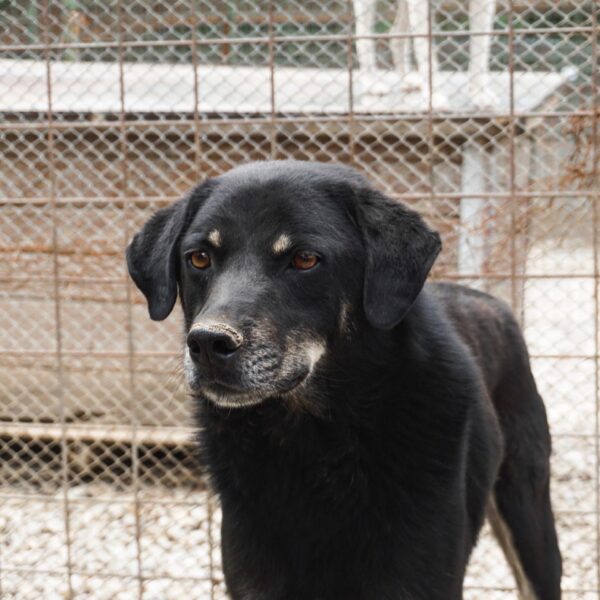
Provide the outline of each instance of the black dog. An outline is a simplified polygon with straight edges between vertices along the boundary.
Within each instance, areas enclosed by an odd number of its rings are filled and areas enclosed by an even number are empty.
[[[455,600],[461,598],[465,568],[486,513],[511,563],[523,598],[560,599],[561,562],[549,496],[550,437],[544,408],[532,375],[524,340],[508,307],[490,296],[451,284],[423,285],[441,246],[439,236],[428,228],[418,214],[380,194],[352,168],[290,161],[248,164],[200,185],[186,198],[156,213],[136,236],[126,252],[131,277],[147,298],[151,318],[161,320],[171,312],[179,290],[187,334],[185,368],[189,385],[197,401],[202,455],[222,506],[222,550],[226,583],[234,600]]]

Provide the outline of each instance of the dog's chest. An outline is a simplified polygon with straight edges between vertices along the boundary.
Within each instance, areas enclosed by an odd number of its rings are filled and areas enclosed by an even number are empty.
[[[205,444],[208,450],[208,467],[214,484],[224,506],[234,507],[235,511],[259,522],[264,519],[273,527],[288,530],[291,536],[310,537],[313,544],[320,538],[326,538],[331,534],[322,524],[332,524],[336,531],[350,534],[356,539],[354,531],[358,525],[381,537],[410,516],[416,505],[412,499],[431,484],[426,468],[414,473],[415,456],[406,456],[406,444],[397,439],[386,440],[372,432],[365,434],[347,427],[325,427],[265,432],[251,428],[209,437]],[[420,508],[427,504],[420,501]]]

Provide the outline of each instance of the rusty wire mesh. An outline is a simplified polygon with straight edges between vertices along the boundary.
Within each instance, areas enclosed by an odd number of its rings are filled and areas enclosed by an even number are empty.
[[[0,596],[17,599],[88,598],[224,598],[219,561],[219,510],[194,465],[190,408],[178,369],[182,333],[178,313],[159,325],[149,321],[143,299],[128,282],[122,252],[133,231],[158,207],[174,200],[200,180],[250,159],[289,158],[346,162],[363,171],[384,191],[418,208],[443,235],[445,250],[435,269],[435,277],[457,280],[497,294],[511,302],[523,325],[554,435],[553,496],[565,565],[564,598],[592,600],[600,591],[598,343],[599,288],[598,171],[598,4],[588,0],[502,0],[497,3],[493,31],[470,31],[466,0],[431,1],[426,32],[393,30],[397,2],[377,2],[374,22],[362,37],[376,45],[376,66],[361,70],[356,51],[355,8],[366,2],[277,0],[74,0],[15,3],[0,3],[0,552]],[[467,599],[515,599],[514,583],[502,557],[486,530],[473,558],[467,579]],[[469,43],[478,35],[491,39],[490,82],[497,96],[494,106],[476,109],[465,95]],[[391,43],[404,39],[415,68],[409,42],[424,36],[440,65],[429,86],[407,84],[393,64]],[[449,104],[441,111],[433,102],[435,93],[444,93]]]

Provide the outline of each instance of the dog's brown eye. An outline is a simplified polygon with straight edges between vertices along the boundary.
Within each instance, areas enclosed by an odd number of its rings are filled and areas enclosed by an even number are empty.
[[[307,270],[313,268],[319,261],[319,257],[316,255],[309,252],[300,252],[295,254],[292,260],[292,263],[295,268],[299,270]]]
[[[196,251],[189,254],[190,261],[193,266],[198,269],[205,269],[210,266],[211,260],[210,262],[210,257],[206,252],[202,251]]]

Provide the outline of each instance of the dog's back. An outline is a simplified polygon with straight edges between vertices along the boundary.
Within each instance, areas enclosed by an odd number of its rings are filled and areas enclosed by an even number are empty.
[[[442,305],[459,336],[469,348],[481,371],[490,396],[494,399],[498,386],[517,371],[523,376],[529,376],[529,360],[526,346],[518,324],[509,306],[501,300],[488,294],[457,284],[442,282],[429,284],[427,288],[433,293]],[[530,384],[535,385],[532,379]]]

